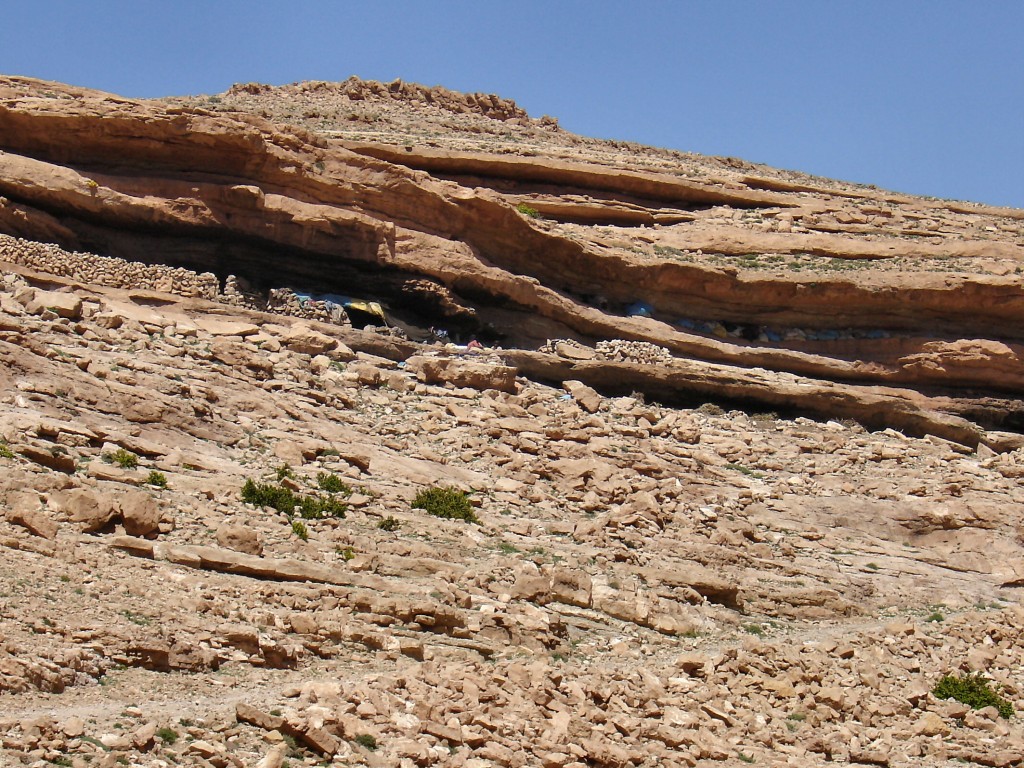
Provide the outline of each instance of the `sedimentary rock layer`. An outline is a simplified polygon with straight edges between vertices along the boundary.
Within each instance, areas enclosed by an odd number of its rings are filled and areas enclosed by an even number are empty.
[[[341,130],[311,131],[228,109],[136,101],[51,83],[5,77],[0,85],[0,232],[128,259],[244,278],[261,291],[282,286],[377,298],[410,329],[440,324],[459,336],[483,335],[507,346],[533,347],[548,338],[629,339],[659,344],[677,355],[713,363],[754,367],[854,385],[883,385],[924,393],[934,408],[970,415],[989,428],[1018,428],[1024,293],[1018,271],[1024,249],[1021,221],[1013,212],[924,200],[840,184],[729,171],[726,163],[673,163],[663,154],[610,157],[607,145],[569,157],[506,146],[489,154],[450,146],[430,147],[414,134],[399,143],[354,141]],[[453,99],[418,89],[361,89],[352,85],[305,89],[323,99],[422,100],[446,109],[564,137],[548,125],[529,121],[502,101]],[[251,86],[227,97],[274,99],[274,89]],[[803,396],[794,390],[792,407],[800,409]]]

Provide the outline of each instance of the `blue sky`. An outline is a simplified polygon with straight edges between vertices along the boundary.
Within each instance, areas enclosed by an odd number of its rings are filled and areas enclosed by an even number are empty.
[[[375,2],[222,0],[5,0],[0,35],[0,72],[62,81],[138,97],[220,92],[236,82],[286,83],[304,79],[341,80],[352,74],[387,81],[395,78],[467,91],[493,92],[516,100],[533,115],[556,115],[566,129],[589,135],[745,159],[906,192],[1024,208],[1024,6],[1023,0],[835,0],[604,2],[599,0]]]

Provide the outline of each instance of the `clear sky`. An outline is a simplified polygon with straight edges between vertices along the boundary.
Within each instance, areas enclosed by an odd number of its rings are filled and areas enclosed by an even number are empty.
[[[0,25],[0,72],[62,81],[137,97],[221,92],[236,82],[287,83],[305,79],[342,80],[351,75],[386,81],[399,79],[467,91],[493,92],[513,99],[535,116],[551,114],[573,132],[743,159],[906,192],[1024,208],[1024,0],[675,0],[613,3],[602,0],[433,0],[426,2],[315,0],[268,2],[257,0],[4,0]]]

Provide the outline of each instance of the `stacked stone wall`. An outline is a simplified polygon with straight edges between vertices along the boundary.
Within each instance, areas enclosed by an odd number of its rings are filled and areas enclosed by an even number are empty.
[[[217,299],[219,291],[218,280],[212,273],[198,273],[191,270],[160,265],[150,265],[87,253],[67,251],[54,244],[48,244],[0,235],[0,261],[6,261],[43,272],[87,283],[119,288],[156,290],[192,298]]]
[[[234,306],[341,325],[350,324],[343,308],[320,301],[303,301],[289,288],[272,289],[266,297],[254,290],[241,278],[231,275],[226,278],[224,292],[220,290],[218,277],[210,272],[198,273],[189,269],[147,264],[82,252],[68,251],[54,244],[46,244],[0,234],[0,260],[89,284],[132,290],[154,290],[190,298],[199,298],[216,301]]]

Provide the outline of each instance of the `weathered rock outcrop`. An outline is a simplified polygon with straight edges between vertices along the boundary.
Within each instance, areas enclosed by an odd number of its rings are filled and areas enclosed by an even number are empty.
[[[1010,211],[928,201],[861,188],[737,172],[724,165],[654,153],[639,171],[603,144],[586,151],[544,122],[530,121],[515,105],[490,97],[465,97],[409,84],[319,83],[288,87],[321,103],[410,103],[548,134],[575,147],[561,157],[430,147],[416,141],[353,141],[341,130],[314,133],[208,103],[203,106],[132,101],[92,91],[7,77],[0,84],[0,231],[109,255],[244,279],[259,292],[278,287],[380,299],[396,320],[412,330],[438,324],[459,335],[502,339],[505,346],[533,346],[547,338],[630,339],[660,344],[674,354],[718,364],[757,367],[827,381],[928,391],[926,407],[970,416],[989,428],[1024,428],[1015,400],[1024,377],[1019,344],[1024,326],[1024,290],[1017,273],[1024,251],[1021,222]],[[271,104],[285,91],[248,84],[224,95],[228,102],[257,98]],[[886,408],[866,407],[871,423],[886,423]],[[798,411],[805,398],[798,387],[785,396]]]

